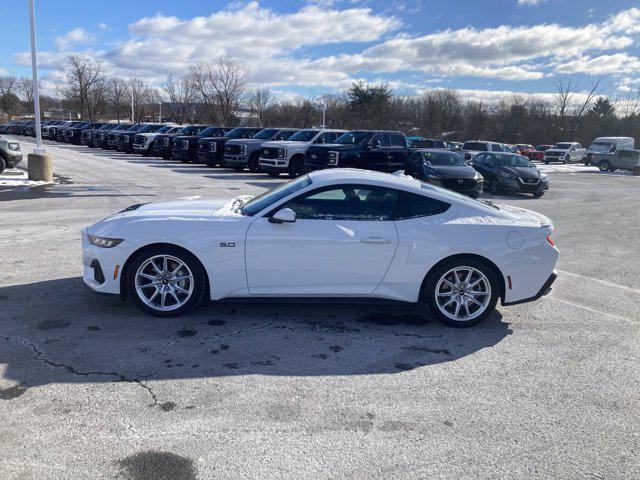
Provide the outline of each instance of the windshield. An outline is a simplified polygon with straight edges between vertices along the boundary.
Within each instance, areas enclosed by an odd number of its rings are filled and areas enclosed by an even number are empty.
[[[155,130],[153,129],[158,128],[154,125],[145,125],[137,131],[140,133],[150,132],[154,132]]]
[[[478,151],[488,151],[488,146],[486,143],[478,142],[465,142],[463,146],[463,150]]]
[[[174,127],[176,126],[172,127],[166,132],[165,133],[173,134],[174,133],[179,133],[182,129],[184,127]]]
[[[266,208],[272,204],[313,183],[307,174],[295,180],[285,183],[254,198],[242,206],[241,213],[246,216],[252,216]]]
[[[319,132],[319,130],[301,130],[296,133],[289,138],[289,141],[293,141],[308,142],[312,140]]]
[[[573,144],[571,143],[556,143],[553,148],[556,149],[566,150],[571,148]]]
[[[531,162],[525,157],[520,155],[512,155],[494,154],[493,157],[496,163],[503,166],[514,167],[535,168]]]
[[[254,134],[258,132],[256,131],[245,128],[240,127],[236,128],[235,128],[228,132],[225,136],[229,138],[245,138],[250,137]]]
[[[423,160],[431,165],[450,166],[467,166],[466,162],[458,155],[454,153],[444,152],[422,152],[422,156]]]
[[[107,124],[99,128],[99,130],[108,130],[113,129],[113,125],[109,124]]]
[[[168,126],[164,126],[157,130],[157,133],[163,133],[167,132],[175,127]]]
[[[613,143],[611,142],[594,142],[590,145],[589,149],[593,151],[600,152],[609,152]]]
[[[138,131],[144,126],[141,124],[134,124],[134,125],[129,127],[127,131]]]
[[[256,134],[251,138],[256,139],[265,139],[263,140],[269,139],[275,135],[279,130],[277,129],[264,129]]]
[[[199,133],[198,136],[203,137],[216,137],[224,135],[224,129],[222,129],[218,127],[208,127]]]
[[[353,144],[351,145],[361,144],[366,142],[374,135],[370,132],[356,131],[354,132],[348,132],[342,135],[336,139],[335,143],[340,144]]]
[[[535,150],[540,151],[545,151],[552,147],[548,146],[550,145],[539,145],[535,147]]]

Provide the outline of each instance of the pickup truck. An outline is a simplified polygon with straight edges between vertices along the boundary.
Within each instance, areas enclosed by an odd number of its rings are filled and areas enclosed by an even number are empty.
[[[356,130],[348,132],[340,136],[334,144],[324,145],[316,145],[308,147],[305,156],[305,171],[329,168],[344,167],[359,168],[387,172],[392,172],[405,169],[410,153],[404,133],[393,131],[379,131]]]
[[[210,126],[195,135],[180,135],[173,138],[172,147],[171,159],[180,161],[184,163],[194,162],[196,159],[196,154],[198,145],[198,141],[202,138],[221,137],[231,129],[213,126]]]
[[[157,136],[164,134],[172,134],[177,133],[184,127],[175,125],[166,125],[153,132],[136,133],[134,137],[132,149],[134,153],[146,156],[150,155],[152,151],[152,147]]]
[[[22,154],[19,143],[14,141],[10,141],[0,137],[0,174],[7,168],[14,168],[22,159]]]
[[[225,153],[223,159],[223,166],[237,171],[241,171],[248,167],[251,172],[260,172],[260,167],[259,162],[260,148],[262,144],[268,141],[282,141],[286,140],[298,131],[298,129],[284,128],[266,128],[261,131],[249,139],[239,139],[227,141],[225,145]]]
[[[214,167],[223,163],[223,157],[225,153],[225,145],[227,141],[234,139],[247,138],[251,138],[263,129],[260,127],[236,127],[223,136],[217,137],[202,138],[198,141],[198,145],[196,155],[198,163],[204,163],[210,167]]]
[[[640,175],[640,150],[632,149],[619,149],[612,153],[592,153],[591,163],[598,166],[599,170],[605,172],[614,172],[618,169],[630,171],[637,175]]]
[[[306,151],[309,146],[314,145],[330,144],[334,143],[337,138],[347,131],[343,130],[324,129],[305,129],[297,132],[286,141],[271,141],[263,143],[260,149],[259,161],[260,169],[264,172],[273,177],[277,177],[282,173],[287,173],[291,178],[295,178],[303,172]]]
[[[464,160],[468,163],[480,152],[497,152],[512,153],[512,150],[508,146],[498,142],[479,140],[474,140],[470,141],[466,141],[463,145],[460,154],[463,155]]]
[[[575,162],[582,162],[586,155],[586,149],[581,147],[581,144],[576,142],[559,142],[544,152],[543,163],[548,164],[551,162],[560,162],[565,164]]]

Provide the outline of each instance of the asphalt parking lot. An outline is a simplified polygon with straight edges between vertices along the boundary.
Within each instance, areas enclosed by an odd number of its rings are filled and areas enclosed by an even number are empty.
[[[81,283],[80,228],[133,203],[185,197],[227,197],[247,193],[253,194],[284,181],[257,174],[236,172],[68,145],[49,145],[59,183],[36,187],[0,185],[0,478],[94,479],[317,478],[540,478],[631,479],[640,477],[640,257],[638,243],[640,236],[640,177],[576,165],[545,165],[551,189],[541,200],[525,196],[501,196],[498,201],[540,211],[554,220],[560,254],[559,278],[552,293],[534,303],[502,308],[486,322],[465,331],[443,327],[411,305],[334,302],[214,302],[183,318],[162,320],[143,315],[132,304],[91,294]],[[31,150],[32,140],[18,137],[25,153]]]

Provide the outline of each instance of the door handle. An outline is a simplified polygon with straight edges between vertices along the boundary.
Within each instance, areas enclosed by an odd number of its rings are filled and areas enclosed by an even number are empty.
[[[389,244],[393,242],[389,239],[384,239],[386,238],[371,236],[373,237],[367,237],[361,238],[361,242],[364,243],[385,244]]]

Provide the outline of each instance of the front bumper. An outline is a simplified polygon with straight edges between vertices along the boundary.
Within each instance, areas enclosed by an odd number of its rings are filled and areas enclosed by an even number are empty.
[[[171,154],[171,146],[166,146],[159,144],[154,144],[152,151],[153,155],[156,156],[164,158],[170,158]]]
[[[223,165],[230,167],[246,167],[248,163],[247,157],[240,155],[229,155],[225,154],[223,158]]]
[[[121,294],[120,284],[124,263],[138,247],[130,242],[124,241],[115,247],[111,248],[103,248],[94,246],[89,242],[87,229],[82,229],[82,248],[83,280],[86,285],[96,292],[108,294]]]
[[[499,183],[502,189],[507,191],[527,193],[534,193],[543,191],[549,188],[548,180],[541,179],[536,183],[527,183],[518,177],[516,178],[508,178],[499,176]]]
[[[289,166],[289,159],[285,158],[277,159],[279,158],[270,159],[260,157],[259,162],[262,171],[267,173],[278,172],[286,172]]]
[[[457,179],[432,180],[427,178],[426,183],[430,183],[462,194],[475,194],[480,195],[483,191],[484,180],[474,180],[474,183],[469,182],[468,179]],[[457,180],[462,180],[462,183],[458,183]]]
[[[186,149],[178,148],[180,149],[173,149],[171,154],[171,158],[177,160],[189,160],[191,156],[190,154],[190,150]]]
[[[149,149],[149,145],[147,144],[135,144],[134,142],[132,149],[134,153],[141,153],[139,154],[146,153]]]
[[[15,152],[7,150],[5,150],[7,167],[12,168],[22,161],[24,155],[20,152]]]
[[[217,151],[203,150],[198,149],[196,153],[196,158],[197,156],[198,163],[203,163],[212,166],[218,165],[222,164],[223,159],[221,154],[220,156]]]

